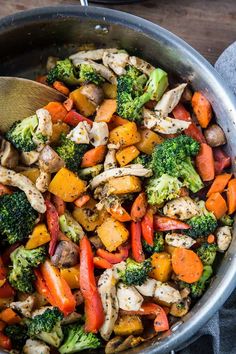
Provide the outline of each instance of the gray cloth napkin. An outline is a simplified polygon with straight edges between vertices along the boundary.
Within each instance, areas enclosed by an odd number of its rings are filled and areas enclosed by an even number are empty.
[[[234,291],[225,304],[199,332],[186,343],[185,343],[183,347],[175,352],[179,354],[236,354],[236,291]],[[236,96],[236,41],[224,51],[215,64],[216,69],[227,83]]]

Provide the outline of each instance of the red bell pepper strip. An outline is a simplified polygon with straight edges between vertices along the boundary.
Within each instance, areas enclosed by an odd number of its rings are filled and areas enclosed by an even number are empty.
[[[71,110],[71,111],[67,113],[63,121],[68,124],[74,127],[78,125],[81,122],[85,121],[92,126],[93,122],[93,121],[85,117],[73,110]]]
[[[4,184],[0,183],[0,196],[7,194],[11,194],[14,193],[10,190],[12,189],[10,189],[6,186]]]
[[[131,243],[132,253],[133,257],[136,262],[142,262],[146,259],[145,258],[142,247],[141,236],[142,235],[141,222],[136,222],[132,221],[131,224]]]
[[[6,266],[11,263],[10,257],[11,253],[22,244],[18,242],[17,242],[13,244],[4,251],[1,256],[2,260],[4,265]]]
[[[142,234],[142,235],[144,239],[147,243],[148,245],[153,246],[154,233],[154,229],[153,212],[151,209],[148,209],[147,212],[143,218],[141,222]]]
[[[84,236],[80,242],[80,289],[85,301],[85,314],[86,318],[85,327],[85,331],[88,332],[97,333],[100,328],[103,324],[105,319],[104,314],[103,307],[100,295],[97,288],[94,273],[94,268],[92,247],[88,238]]]
[[[105,259],[101,257],[97,257],[97,256],[93,258],[93,261],[95,268],[104,269],[108,269],[112,268],[112,264],[110,263]]]
[[[52,195],[52,202],[56,209],[59,216],[63,215],[65,213],[66,205],[64,201],[59,197],[55,195]]]
[[[46,298],[49,303],[53,306],[56,306],[56,302],[52,295],[51,294],[49,289],[39,269],[34,269],[34,273],[36,277],[35,283],[35,287],[38,293]]]
[[[61,277],[59,269],[53,266],[49,260],[46,260],[40,267],[41,274],[51,294],[51,300],[55,301],[55,305],[66,315],[70,314],[71,312],[75,311],[76,303],[75,299],[72,293],[70,288],[65,280]]]
[[[54,255],[59,236],[59,216],[57,211],[54,205],[48,200],[45,201],[45,202],[47,210],[46,211],[46,217],[48,229],[51,236],[51,238],[49,246],[49,255],[52,256]]]
[[[15,295],[15,291],[14,290],[7,281],[3,284],[4,285],[0,287],[0,298],[9,298],[14,296]]]
[[[163,216],[155,215],[154,218],[154,230],[157,231],[168,231],[173,230],[190,229],[191,227],[187,224],[179,220]]]
[[[12,348],[12,344],[10,338],[4,334],[5,333],[0,332],[0,347],[3,349],[7,350],[11,350]]]
[[[154,303],[143,303],[139,311],[126,311],[127,314],[140,315],[155,315],[154,326],[154,328],[156,332],[160,332],[165,331],[169,329],[169,325],[168,320],[166,313],[162,307]]]
[[[174,109],[172,112],[174,116],[174,118],[185,121],[191,121],[191,123],[188,128],[184,130],[184,133],[189,136],[196,140],[200,143],[205,143],[206,141],[205,137],[204,136],[201,131],[192,120],[190,115],[189,113],[181,103],[179,103]]]
[[[110,263],[112,264],[116,264],[121,262],[127,259],[128,258],[130,246],[128,245],[124,246],[120,246],[118,249],[118,252],[114,253],[109,252],[103,249],[98,249],[96,253],[97,255],[98,256],[104,259]]]
[[[215,169],[215,174],[217,175],[221,174],[223,170],[231,166],[231,158],[219,147],[215,147],[217,148],[213,148],[213,152]]]
[[[143,192],[136,197],[136,198],[131,208],[131,213],[130,213],[132,220],[136,222],[141,220],[146,213],[147,207],[147,201],[146,194]]]
[[[1,257],[0,258],[0,287],[1,287],[5,284],[7,275],[7,271]]]

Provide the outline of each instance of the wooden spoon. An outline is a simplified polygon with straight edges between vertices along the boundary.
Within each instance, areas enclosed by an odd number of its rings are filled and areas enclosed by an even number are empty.
[[[0,131],[4,132],[8,130],[11,125],[17,120],[21,120],[31,115],[34,115],[37,109],[41,108],[51,101],[62,101],[66,100],[66,96],[65,96],[56,90],[52,88],[37,82],[26,79],[14,77],[0,77]]]

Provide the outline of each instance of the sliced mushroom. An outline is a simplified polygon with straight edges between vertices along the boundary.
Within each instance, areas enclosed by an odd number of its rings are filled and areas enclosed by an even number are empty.
[[[176,217],[180,219],[181,220],[185,220],[190,219],[190,218],[199,214],[199,208],[197,204],[190,197],[186,196],[185,197],[181,197],[176,199],[174,199],[166,203],[163,209],[163,212],[166,216],[171,217]]]
[[[20,159],[23,164],[27,166],[29,166],[37,162],[39,158],[39,152],[35,151],[31,151],[29,152],[22,152],[20,156]]]
[[[80,290],[77,290],[73,292],[73,296],[74,296],[76,302],[76,306],[77,306],[81,305],[84,301],[84,299]]]
[[[103,62],[103,63],[106,67],[110,67],[118,76],[120,75],[124,75],[126,72],[125,67],[127,66],[129,59],[129,55],[126,53],[121,52],[119,53],[111,53],[107,51],[105,51],[102,58]]]
[[[142,165],[136,164],[138,165],[134,164],[126,167],[120,168],[115,168],[107,170],[103,172],[97,176],[93,178],[90,184],[91,189],[94,189],[99,185],[106,182],[108,180],[113,177],[119,177],[124,176],[131,175],[139,177],[149,177],[152,175],[152,171],[149,169],[144,168]]]
[[[50,173],[54,173],[58,171],[64,166],[64,162],[58,154],[48,145],[46,145],[40,153],[39,158],[39,164],[40,170]]]
[[[19,159],[19,155],[18,151],[14,148],[12,144],[4,139],[3,138],[1,142],[0,155],[0,161],[2,166],[8,168],[13,169],[18,165]]]
[[[102,49],[97,49],[84,51],[80,51],[70,56],[69,58],[73,61],[77,59],[86,59],[98,61],[96,60],[102,60],[103,56],[105,52],[112,53],[117,53],[119,49],[115,48],[104,48]]]
[[[220,126],[216,124],[212,124],[204,130],[204,135],[209,146],[210,145],[212,147],[217,147],[226,144],[226,138],[223,130]]]
[[[96,106],[100,105],[104,98],[104,93],[101,87],[91,83],[92,84],[87,84],[82,86],[80,90],[81,94],[82,94],[88,98],[90,102],[91,102]]]
[[[35,183],[37,189],[42,193],[46,192],[48,189],[49,185],[51,181],[51,173],[40,170],[40,174]]]
[[[4,167],[0,167],[0,183],[16,187],[24,191],[29,202],[34,209],[40,213],[45,213],[46,209],[46,208],[43,196],[35,186],[28,178],[21,174],[5,168]]]
[[[135,67],[142,72],[147,75],[150,76],[151,72],[156,69],[155,68],[155,67],[151,65],[151,64],[147,62],[142,59],[135,56],[130,56],[129,59],[129,64]]]
[[[51,257],[51,261],[53,265],[59,268],[69,268],[79,263],[78,249],[76,245],[72,242],[68,241],[60,241],[57,246],[54,255]]]
[[[175,107],[179,102],[183,92],[187,84],[183,83],[185,84],[181,84],[175,88],[166,92],[162,97],[155,107],[154,109],[160,117],[167,117],[170,112],[172,112]]]
[[[217,243],[219,251],[224,252],[227,250],[231,242],[232,238],[232,229],[228,226],[224,226],[218,228],[216,233]]]
[[[188,313],[190,307],[191,301],[191,300],[188,296],[187,298],[179,300],[179,301],[171,305],[170,310],[170,314],[173,316],[178,317],[182,317]]]
[[[186,235],[182,234],[172,233],[168,233],[165,237],[165,242],[169,245],[175,247],[184,248],[188,249],[192,247],[196,242],[194,239]]]
[[[118,303],[116,291],[116,279],[114,278],[113,269],[106,269],[100,277],[98,283],[98,289],[100,294],[105,315],[105,321],[100,329],[100,333],[103,339],[107,341],[110,337],[112,333],[115,323],[118,317],[119,304]]]
[[[172,118],[170,117],[164,117],[160,116],[155,112],[144,108],[143,111],[144,126],[157,132],[164,134],[175,134],[180,132],[188,128],[191,123],[191,122],[181,120]]]

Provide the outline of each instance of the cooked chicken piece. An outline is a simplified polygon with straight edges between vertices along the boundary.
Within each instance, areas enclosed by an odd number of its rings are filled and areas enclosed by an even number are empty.
[[[102,60],[103,56],[105,52],[112,53],[117,53],[119,49],[115,48],[104,48],[102,49],[97,49],[85,51],[80,51],[70,56],[69,58],[73,61],[77,59],[89,59],[97,61],[98,60]]]
[[[166,283],[162,283],[157,281],[156,283],[156,287],[155,291],[154,298],[158,301],[164,302],[168,304],[172,304],[177,302],[181,300],[181,297],[180,292],[168,284]]]
[[[73,64],[76,66],[78,66],[82,64],[88,64],[92,66],[94,70],[98,73],[104,78],[108,81],[113,84],[117,84],[117,79],[114,73],[110,69],[103,65],[95,62],[91,60],[77,59],[73,59]]]
[[[117,295],[119,306],[122,310],[131,311],[138,311],[141,307],[142,304],[144,300],[140,293],[136,290],[134,286],[128,286],[120,282],[117,287]]]
[[[69,268],[77,264],[78,264],[79,260],[78,248],[77,247],[73,242],[69,241],[64,241],[64,240],[59,242],[57,246],[54,254],[51,258],[51,261],[53,265],[59,268]]]
[[[67,138],[73,141],[78,144],[89,144],[90,141],[89,136],[89,132],[91,128],[89,124],[87,122],[83,121],[84,122],[80,122],[74,129],[73,128],[67,136]]]
[[[91,102],[96,106],[97,106],[102,103],[102,102],[104,99],[104,93],[102,88],[96,85],[91,83],[92,84],[88,84],[81,86],[80,91],[82,94],[88,98],[90,102]]]
[[[169,245],[175,247],[184,248],[188,249],[192,247],[196,242],[194,239],[186,235],[175,233],[167,233],[165,237],[165,242]]]
[[[89,132],[88,134],[89,134],[90,143],[94,146],[96,147],[100,145],[106,145],[109,137],[109,131],[107,123],[103,122],[93,122],[93,124],[92,128]]]
[[[163,212],[166,216],[171,217],[176,217],[181,220],[185,220],[189,219],[194,216],[199,214],[199,210],[198,206],[190,197],[186,196],[185,197],[181,197],[176,199],[174,199],[166,203],[163,209]]]
[[[46,145],[40,153],[39,158],[39,164],[40,170],[50,173],[54,173],[58,171],[64,166],[64,162],[56,152],[48,145]]]
[[[139,177],[149,177],[152,175],[152,171],[149,169],[144,168],[142,165],[134,164],[135,165],[130,165],[126,167],[119,168],[115,168],[107,170],[98,175],[99,176],[94,177],[90,183],[90,188],[94,189],[99,185],[106,182],[108,180],[113,177],[119,177],[124,176],[131,175]]]
[[[14,148],[12,144],[4,139],[1,139],[1,136],[0,138],[0,162],[2,166],[8,168],[13,169],[18,165],[19,159],[19,155],[18,151]]]
[[[98,283],[98,290],[100,294],[103,306],[105,316],[105,320],[100,330],[101,337],[105,340],[109,340],[114,327],[114,325],[118,317],[119,306],[116,293],[116,280],[114,277],[112,269],[106,269],[100,277]]]
[[[232,229],[228,226],[224,226],[218,228],[216,233],[217,243],[219,251],[224,252],[227,250],[231,242],[232,238]]]
[[[117,264],[116,264],[112,267],[113,271],[114,278],[118,280],[120,279],[120,275],[126,268],[126,263],[127,262],[123,261],[121,262]]]
[[[29,166],[37,162],[39,158],[39,152],[35,151],[31,151],[29,152],[22,152],[20,156],[20,159],[23,164],[27,166]]]
[[[176,119],[169,117],[164,117],[160,116],[155,112],[144,108],[143,110],[144,126],[157,132],[164,134],[173,134],[178,133],[188,128],[191,123],[192,122],[181,121],[183,120]]]
[[[41,315],[48,309],[53,309],[53,306],[44,306],[40,308],[33,311],[31,315],[32,318],[37,317],[35,316]]]
[[[135,67],[142,72],[147,75],[150,76],[151,72],[156,69],[155,68],[155,67],[151,65],[151,64],[147,62],[142,59],[135,56],[130,56],[129,59],[129,64]]]
[[[61,324],[64,325],[71,324],[75,322],[76,322],[81,319],[82,315],[76,312],[73,312],[71,313],[62,319]]]
[[[0,167],[0,183],[16,187],[20,189],[25,192],[27,198],[32,207],[37,211],[42,214],[46,212],[46,208],[43,196],[42,195],[35,186],[28,178],[21,174],[5,168],[4,167]]]
[[[154,109],[159,117],[167,117],[170,112],[172,112],[172,111],[179,102],[182,94],[187,84],[180,84],[180,85],[173,89],[168,91],[165,93],[157,104]]]
[[[114,149],[109,149],[106,155],[104,163],[104,169],[105,171],[111,169],[116,168],[117,166],[116,154],[116,150]]]
[[[136,288],[139,292],[141,294],[144,296],[153,297],[155,292],[156,286],[156,280],[151,278],[149,278],[140,286],[135,286]]]
[[[14,310],[18,312],[25,317],[30,318],[31,316],[32,311],[35,304],[35,297],[32,295],[29,296],[25,299],[27,300],[21,301],[12,302],[10,305],[10,307]]]
[[[36,110],[36,114],[38,118],[38,126],[34,135],[33,138],[34,143],[37,144],[37,151],[41,151],[45,144],[49,143],[50,139],[52,135],[52,122],[50,112],[43,108]],[[44,137],[44,142],[42,142],[41,138],[37,138],[42,136]]]
[[[107,52],[104,52],[102,60],[103,60],[103,64],[107,67],[110,67],[118,76],[122,75],[126,73],[125,67],[127,66],[129,59],[129,55],[126,53],[121,52],[119,53],[110,53],[106,51]]]
[[[26,343],[23,348],[23,353],[26,354],[50,354],[50,347],[43,342],[38,340],[27,339]]]
[[[36,181],[35,185],[38,190],[42,193],[46,192],[48,189],[49,185],[51,181],[51,173],[40,170],[40,174]]]

